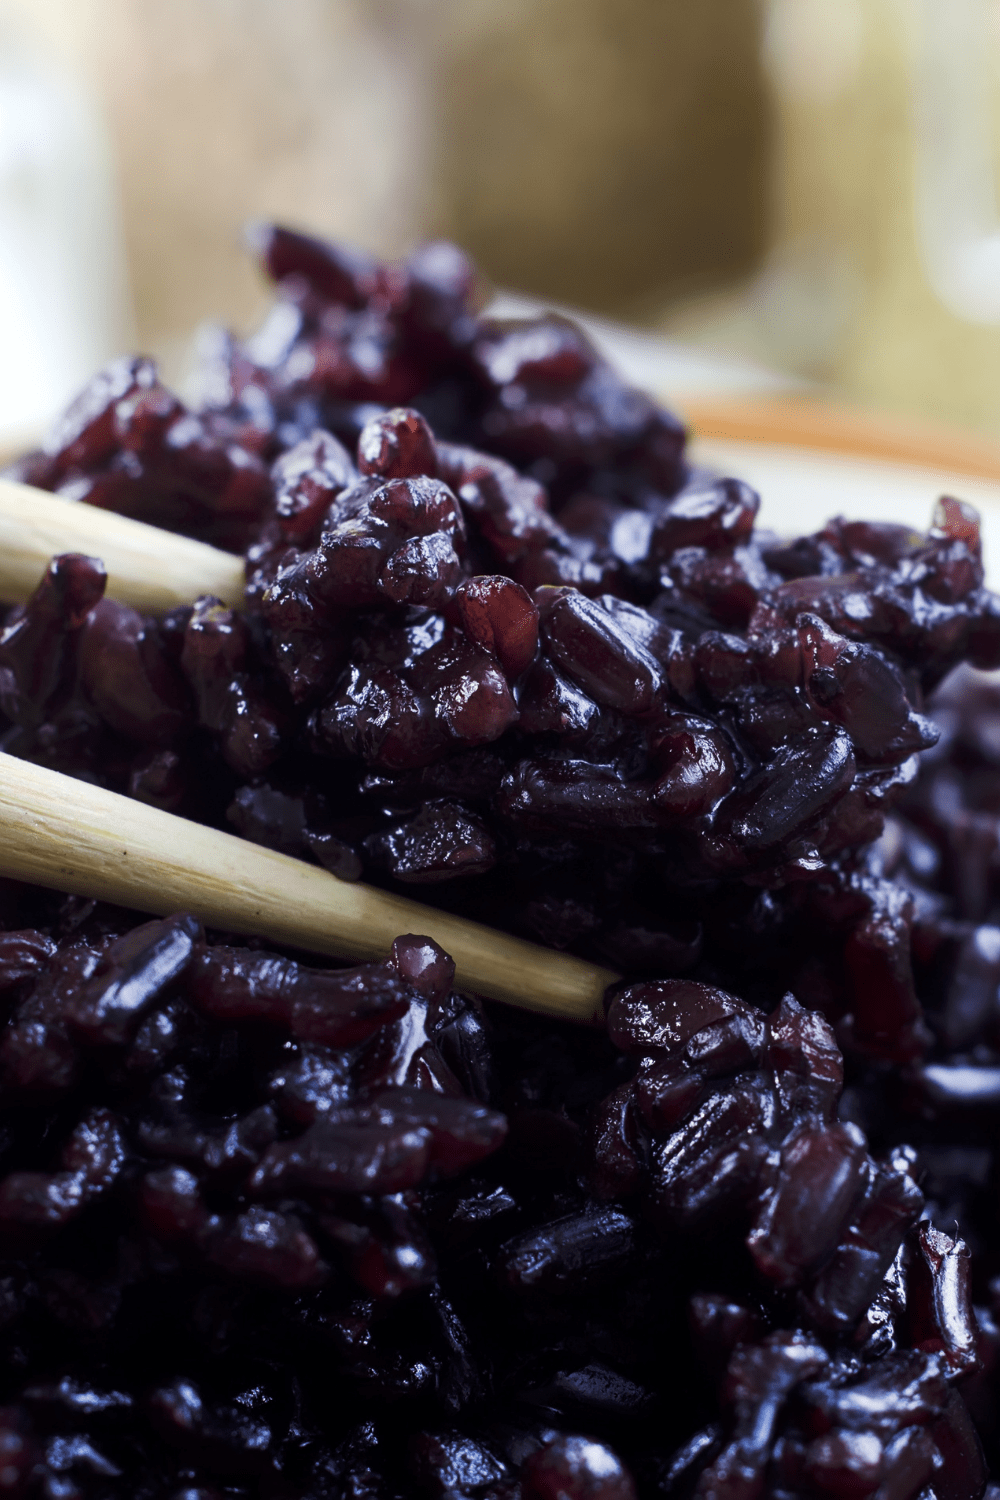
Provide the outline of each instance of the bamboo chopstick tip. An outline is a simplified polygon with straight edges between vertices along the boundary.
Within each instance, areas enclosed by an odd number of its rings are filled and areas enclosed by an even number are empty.
[[[15,482],[0,480],[0,598],[9,603],[23,603],[37,586],[51,557],[71,551],[99,558],[107,572],[106,595],[154,616],[191,601],[198,594],[212,594],[231,607],[242,604],[246,592],[243,559],[197,540]]]
[[[39,885],[112,902],[160,916],[186,909],[211,927],[262,936],[280,944],[350,960],[369,961],[387,952],[401,933],[425,933],[455,960],[458,987],[527,1009],[586,1024],[601,1024],[605,989],[621,979],[615,972],[357,882],[342,882],[325,870],[50,769],[0,753],[0,873]]]

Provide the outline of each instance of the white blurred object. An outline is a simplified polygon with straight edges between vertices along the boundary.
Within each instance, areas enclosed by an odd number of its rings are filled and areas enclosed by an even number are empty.
[[[768,0],[764,10],[763,63],[778,87],[809,102],[823,102],[838,95],[853,82],[861,65],[864,45],[864,16],[861,0]]]
[[[33,441],[100,364],[129,346],[130,319],[125,265],[109,154],[96,115],[76,83],[48,63],[10,7],[0,2],[0,383],[0,451]]]
[[[1000,210],[997,193],[997,158],[991,114],[990,85],[995,84],[996,54],[995,6],[988,0],[913,0],[917,145],[917,197],[920,240],[928,276],[945,305],[958,316],[977,324],[1000,323]]]

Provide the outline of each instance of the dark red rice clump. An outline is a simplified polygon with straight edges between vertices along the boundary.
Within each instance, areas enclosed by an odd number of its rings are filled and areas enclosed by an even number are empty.
[[[678,421],[620,378],[564,318],[501,323],[479,315],[474,270],[454,246],[431,244],[396,266],[271,227],[254,241],[278,298],[266,325],[247,342],[213,338],[199,406],[185,408],[142,358],[101,371],[17,476],[42,487],[246,553],[247,597],[240,611],[207,597],[156,622],[106,597],[100,561],[64,554],[0,632],[2,749],[294,855],[619,969],[605,1033],[538,1018],[454,990],[452,960],[425,937],[401,934],[386,962],[345,969],[203,928],[190,914],[160,920],[7,882],[0,885],[0,1407],[0,1495],[95,1500],[266,1496],[323,1500],[620,1500],[660,1496],[978,1500],[1000,1455],[996,1400],[1000,1274],[993,1153],[1000,1097],[1000,690],[979,669],[1000,666],[1000,601],[984,588],[977,517],[958,500],[942,500],[929,533],[844,519],[790,543],[755,528],[758,498],[746,484],[690,465]]]

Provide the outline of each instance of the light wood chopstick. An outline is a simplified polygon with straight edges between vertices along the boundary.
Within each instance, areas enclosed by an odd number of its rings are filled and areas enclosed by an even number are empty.
[[[215,595],[231,606],[240,605],[244,592],[243,559],[187,537],[178,535],[83,503],[73,502],[23,484],[0,479],[0,601],[10,604],[23,602],[35,588],[52,556],[73,551],[101,558],[108,572],[107,595],[149,614],[161,615],[204,594]]]
[[[494,999],[556,1017],[591,1024],[604,1023],[604,990],[620,978],[615,972],[360,883],[343,882],[322,869],[29,762],[0,753],[0,875],[161,915],[188,910],[209,926],[244,934],[255,934],[311,952],[362,961],[384,958],[396,936],[410,932],[434,938],[456,961],[456,985]]]
[[[187,909],[209,925],[345,959],[384,958],[395,938],[406,931],[431,936],[455,958],[458,985],[530,1010],[587,1023],[603,1023],[604,989],[620,977],[614,972],[363,884],[344,883],[324,870],[8,755],[0,755],[0,874],[161,915]],[[22,603],[36,587],[52,555],[76,551],[102,558],[108,573],[108,595],[157,615],[209,593],[234,606],[243,601],[243,559],[173,533],[13,482],[0,480],[0,601]]]

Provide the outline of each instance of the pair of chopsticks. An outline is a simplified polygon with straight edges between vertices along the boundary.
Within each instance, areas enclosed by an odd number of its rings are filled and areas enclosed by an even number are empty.
[[[368,960],[385,956],[395,936],[410,930],[432,937],[453,956],[459,985],[495,999],[556,1017],[602,1023],[604,990],[618,974],[362,884],[345,884],[321,869],[3,754],[0,758],[0,874],[158,914],[188,909],[210,925],[341,958]],[[0,480],[0,602],[19,603],[31,594],[53,554],[76,552],[101,557],[108,572],[107,595],[155,616],[209,593],[236,607],[244,598],[243,560],[194,540],[18,484]],[[955,471],[1000,479],[1000,445],[962,433],[932,432],[797,398],[785,401],[685,403],[696,435],[756,442],[776,442],[948,468]]]
[[[621,977],[614,972],[360,883],[342,882],[325,870],[8,755],[0,755],[0,874],[77,895],[101,899],[160,916],[186,909],[211,927],[263,937],[307,951],[362,961],[384,958],[396,936],[410,931],[433,938],[455,959],[457,986],[533,1011],[586,1023],[603,1023],[605,989]],[[102,558],[108,575],[107,595],[155,616],[209,593],[236,607],[243,601],[243,560],[202,543],[84,504],[74,503],[24,485],[0,480],[0,602],[22,603],[36,587],[52,555],[75,551]]]

